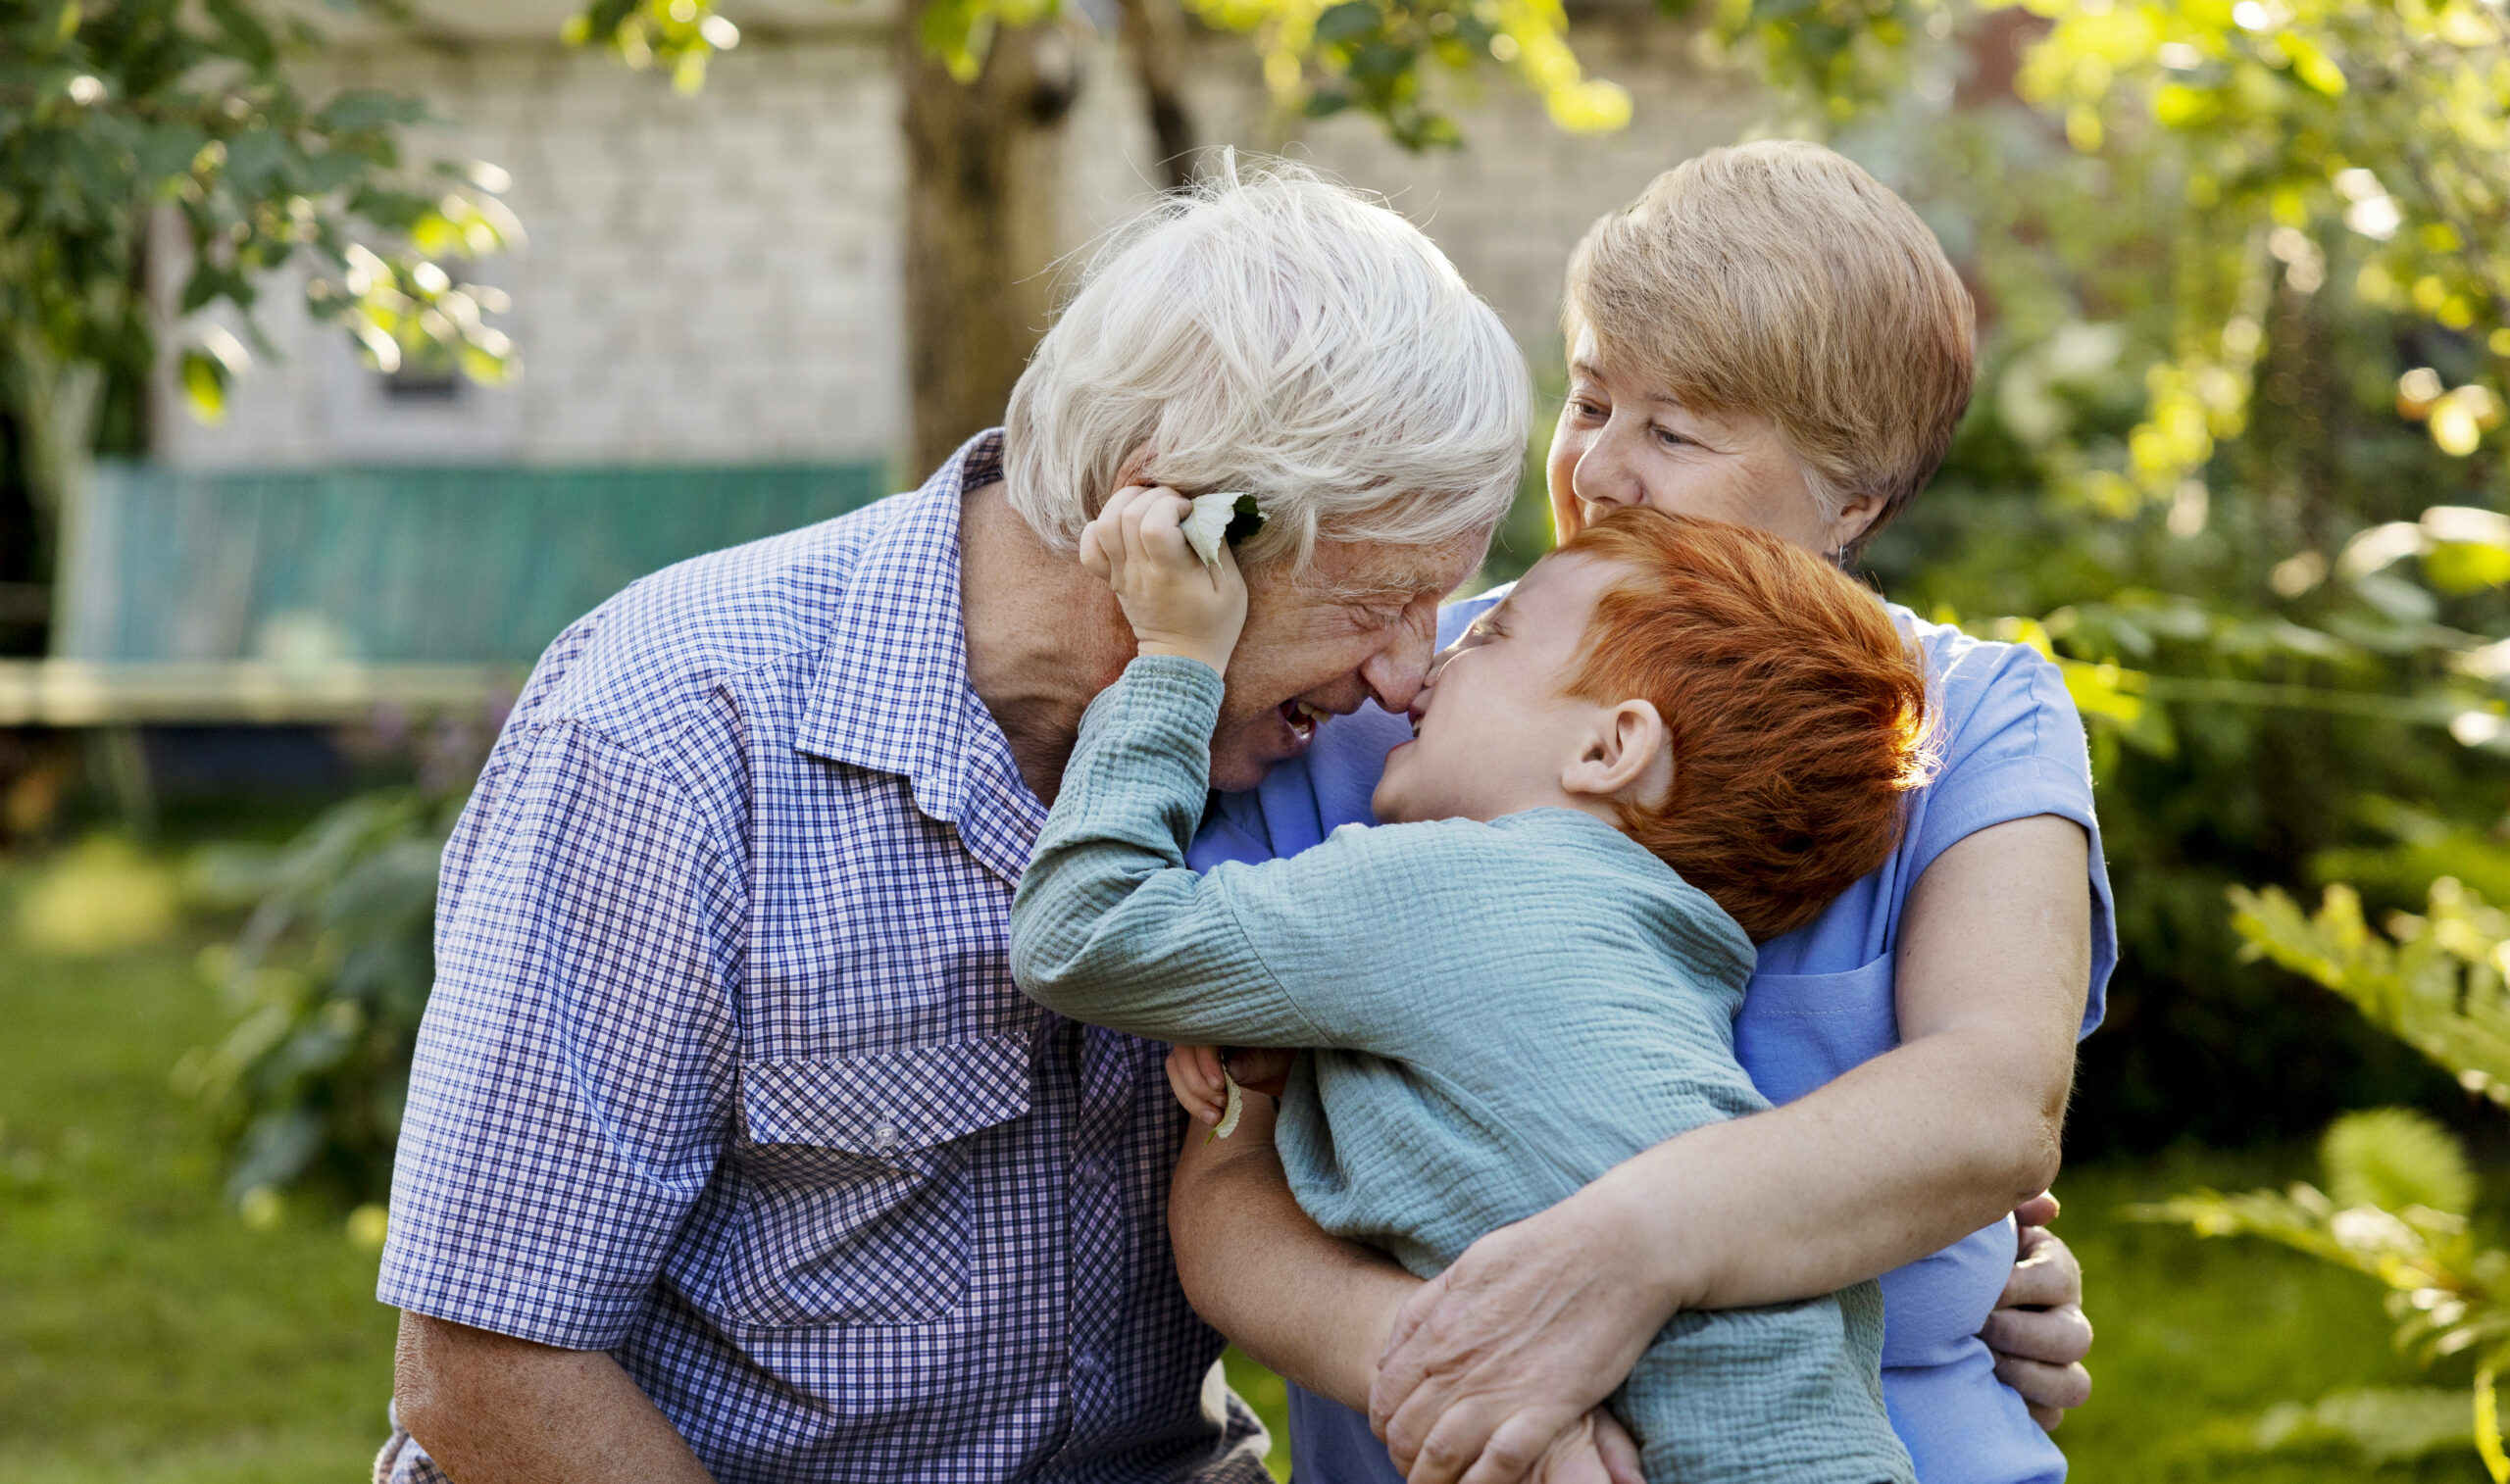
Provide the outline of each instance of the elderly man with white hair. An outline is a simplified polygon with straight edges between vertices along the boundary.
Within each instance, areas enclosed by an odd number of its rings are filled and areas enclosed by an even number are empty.
[[[376,1468],[388,1480],[1262,1480],[1256,1422],[1211,1377],[1222,1342],[1190,1312],[1176,1276],[1163,1215],[1184,1119],[1161,1076],[1164,1048],[1059,1018],[1022,997],[1007,967],[1006,915],[1087,704],[1131,658],[1130,630],[1074,551],[1080,525],[1121,485],[1253,492],[1269,519],[1242,547],[1251,606],[1212,747],[1214,783],[1242,790],[1302,750],[1321,716],[1408,706],[1429,663],[1439,599],[1471,572],[1516,486],[1530,396],[1510,336],[1425,237],[1389,211],[1291,168],[1176,201],[1102,255],[1016,388],[1005,428],[974,438],[922,487],[830,522],[678,566],[628,588],[553,643],[517,705],[445,856],[437,926],[438,979],[420,1038],[396,1175],[379,1297],[403,1311],[393,1437]]]

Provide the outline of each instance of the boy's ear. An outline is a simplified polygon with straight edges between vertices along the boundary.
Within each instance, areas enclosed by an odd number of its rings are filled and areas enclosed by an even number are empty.
[[[1579,755],[1563,769],[1562,786],[1568,794],[1601,799],[1622,798],[1645,801],[1660,799],[1671,786],[1673,771],[1668,730],[1653,702],[1632,698],[1595,715],[1593,726],[1581,741]]]

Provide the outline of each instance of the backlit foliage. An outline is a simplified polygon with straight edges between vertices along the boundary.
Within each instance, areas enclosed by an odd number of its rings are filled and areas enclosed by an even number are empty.
[[[0,4],[0,334],[6,335],[22,412],[30,405],[25,379],[86,364],[144,376],[156,350],[142,275],[153,213],[172,212],[190,259],[177,306],[186,315],[223,305],[237,313],[243,335],[199,320],[181,356],[181,382],[201,416],[220,417],[230,378],[248,363],[253,313],[266,275],[291,263],[312,271],[311,310],[350,331],[379,366],[441,356],[481,380],[501,379],[515,367],[512,343],[484,321],[500,301],[457,281],[446,266],[519,243],[521,229],[495,196],[503,174],[486,166],[415,168],[402,158],[401,131],[425,116],[417,101],[359,89],[314,98],[299,88],[290,70],[319,44],[311,27],[244,0],[14,0]]]

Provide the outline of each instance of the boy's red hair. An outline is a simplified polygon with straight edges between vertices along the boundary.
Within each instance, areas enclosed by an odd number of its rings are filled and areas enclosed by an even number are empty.
[[[1721,905],[1759,943],[1808,922],[1854,880],[1880,867],[1898,841],[1903,795],[1926,781],[1926,677],[1920,663],[1877,597],[1841,571],[1780,538],[1743,527],[1631,507],[1611,512],[1563,545],[1561,552],[1613,563],[1625,573],[1598,599],[1585,633],[1585,659],[1565,686],[1569,694],[1604,705],[1638,697],[1654,704],[1668,727],[1675,776],[1665,799],[1625,808],[1622,829]]]

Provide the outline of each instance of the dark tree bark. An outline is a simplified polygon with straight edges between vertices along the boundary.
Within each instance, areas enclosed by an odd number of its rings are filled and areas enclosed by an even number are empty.
[[[1187,36],[1187,21],[1177,0],[1119,0],[1123,18],[1122,35],[1143,92],[1148,119],[1154,134],[1167,190],[1181,191],[1192,183],[1195,135],[1182,91]]]
[[[908,169],[905,258],[906,323],[912,403],[911,473],[920,482],[973,433],[1000,421],[1008,396],[1048,319],[1057,243],[1062,126],[1078,88],[1078,61],[1068,36],[1052,25],[1005,29],[996,34],[979,76],[963,85],[920,45],[920,5],[901,20],[896,43]]]

